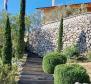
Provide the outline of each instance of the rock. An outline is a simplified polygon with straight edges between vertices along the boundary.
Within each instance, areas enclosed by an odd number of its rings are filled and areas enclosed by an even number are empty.
[[[77,43],[77,44],[79,48],[80,52],[83,52],[87,50],[87,49],[91,49],[91,24],[90,25],[91,19],[91,13],[87,13],[89,14],[84,14],[72,17],[70,17],[64,18],[64,23],[63,21],[64,25],[63,24],[64,28],[63,33],[64,31],[63,40],[64,43],[63,48],[64,48],[71,45],[75,43]],[[50,52],[56,49],[57,49],[57,44],[58,30],[60,22],[56,22],[52,23],[43,25],[41,28],[38,28],[30,33],[30,42],[29,42],[32,47],[30,47],[30,51],[31,49],[32,51],[37,53],[41,56],[45,53]]]

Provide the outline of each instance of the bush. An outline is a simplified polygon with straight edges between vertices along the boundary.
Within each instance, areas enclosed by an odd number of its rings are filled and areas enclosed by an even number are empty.
[[[2,57],[2,46],[0,46],[0,57]]]
[[[80,53],[79,54],[79,50],[77,46],[75,45],[71,45],[73,46],[70,46],[63,50],[63,53],[68,57],[66,58],[71,58],[76,56],[77,57],[78,57]]]
[[[66,56],[63,55],[63,54],[56,52],[50,52],[52,53],[48,53],[45,57],[44,55],[43,62],[43,64],[42,64],[44,72],[51,74],[55,73],[54,72],[54,69],[56,65],[61,64],[62,64],[66,63],[67,59]]]
[[[54,73],[54,84],[74,84],[75,82],[86,83],[90,83],[90,80],[88,74],[87,74],[85,69],[81,66],[76,64],[71,64],[73,65],[64,64],[66,65],[60,65],[56,66]]]
[[[18,70],[16,65],[13,65],[11,71],[10,68],[8,65],[0,65],[0,84],[17,84],[16,77],[18,73]]]
[[[91,61],[91,51],[88,51],[87,54],[87,58],[90,63]]]

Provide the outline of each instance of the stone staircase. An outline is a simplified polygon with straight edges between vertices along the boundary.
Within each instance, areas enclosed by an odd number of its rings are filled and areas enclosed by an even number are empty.
[[[20,77],[19,84],[53,84],[53,76],[48,74],[44,73],[42,69],[42,59],[40,58],[32,58],[28,57],[26,62],[23,66],[23,68],[21,72]]]

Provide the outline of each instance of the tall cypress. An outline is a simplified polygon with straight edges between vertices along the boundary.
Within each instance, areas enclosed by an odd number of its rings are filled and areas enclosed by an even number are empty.
[[[4,41],[2,55],[2,60],[3,64],[7,64],[11,65],[12,57],[12,47],[11,34],[11,30],[8,14],[6,17],[6,21],[4,31]]]
[[[25,10],[26,4],[26,0],[21,0],[20,5],[20,11],[19,24],[20,24],[19,29],[18,37],[17,50],[17,56],[18,58],[22,58],[24,53],[25,44],[24,40],[25,26]]]
[[[63,39],[62,41],[63,35],[63,17],[61,17],[60,26],[59,27],[58,40],[58,52],[61,52],[63,48]]]

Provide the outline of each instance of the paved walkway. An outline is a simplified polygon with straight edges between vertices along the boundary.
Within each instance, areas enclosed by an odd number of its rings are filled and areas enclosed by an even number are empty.
[[[53,76],[48,74],[44,73],[42,69],[42,59],[40,58],[32,58],[28,57],[26,63],[24,64],[22,72],[21,72],[19,84],[53,84]]]

